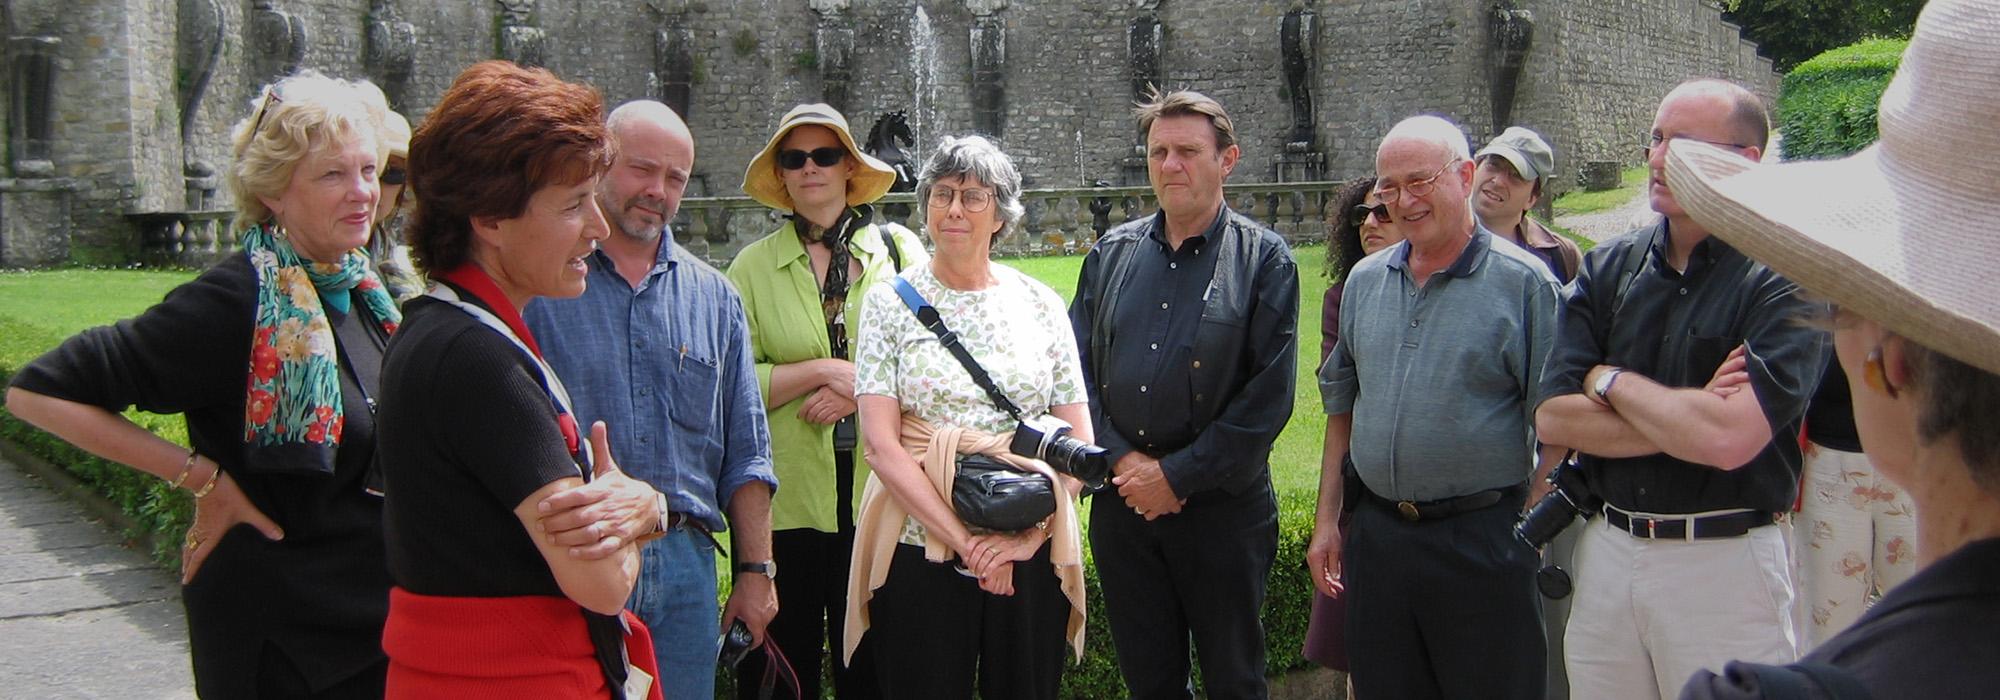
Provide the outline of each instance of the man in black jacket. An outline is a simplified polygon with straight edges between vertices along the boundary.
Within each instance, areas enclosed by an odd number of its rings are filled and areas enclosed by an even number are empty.
[[[1146,137],[1150,177],[1161,211],[1107,232],[1085,260],[1070,317],[1078,337],[1097,438],[1115,460],[1113,486],[1092,501],[1091,538],[1122,674],[1133,698],[1189,698],[1189,641],[1199,650],[1206,693],[1210,698],[1260,698],[1266,696],[1264,640],[1259,615],[1277,542],[1277,516],[1267,456],[1292,412],[1298,291],[1296,266],[1282,238],[1224,205],[1223,182],[1239,159],[1232,123],[1222,105],[1198,93],[1180,90],[1138,108],[1139,132]]]

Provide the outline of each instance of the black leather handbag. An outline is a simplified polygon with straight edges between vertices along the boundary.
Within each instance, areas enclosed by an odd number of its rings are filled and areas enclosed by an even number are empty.
[[[960,519],[973,528],[1001,532],[1019,531],[1034,526],[1054,513],[1056,496],[1048,478],[1040,474],[1015,470],[1011,465],[986,455],[973,454],[957,456],[957,471],[952,490],[952,504]]]
[[[1011,465],[987,455],[970,454],[957,456],[957,470],[952,489],[952,505],[959,518],[970,527],[986,531],[1011,532],[1033,527],[1054,513],[1057,496],[1051,480],[1042,474],[1017,470]],[[924,327],[938,336],[941,344],[956,358],[999,409],[1020,421],[1021,411],[999,391],[988,374],[944,325],[938,312],[902,277],[893,277],[891,284]]]

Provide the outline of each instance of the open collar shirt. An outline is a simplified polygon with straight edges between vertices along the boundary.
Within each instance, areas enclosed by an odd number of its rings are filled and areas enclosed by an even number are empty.
[[[612,259],[600,250],[588,255],[587,291],[573,299],[540,298],[528,304],[522,315],[573,398],[580,426],[606,421],[613,455],[624,472],[646,481],[668,496],[670,510],[686,514],[713,532],[726,529],[725,509],[738,488],[757,481],[776,489],[764,406],[750,354],[750,338],[741,299],[721,273],[677,246],[670,230],[662,232],[657,260],[636,289],[615,271]]]
[[[1533,408],[1545,361],[1557,337],[1559,286],[1543,262],[1518,246],[1502,243],[1478,225],[1459,258],[1419,286],[1411,274],[1407,241],[1362,260],[1347,275],[1340,317],[1339,339],[1319,375],[1324,410],[1330,415],[1353,414],[1350,455],[1366,487],[1391,500],[1436,500],[1520,484],[1532,473],[1534,457]]]
[[[1826,333],[1805,323],[1825,306],[1805,300],[1796,285],[1712,236],[1693,246],[1685,272],[1669,265],[1669,230],[1665,220],[1609,240],[1590,251],[1565,294],[1562,335],[1543,380],[1542,399],[1584,392],[1583,379],[1592,367],[1602,363],[1638,373],[1668,387],[1704,387],[1731,350],[1746,345],[1750,383],[1771,428],[1772,441],[1748,463],[1732,471],[1691,463],[1662,453],[1612,460],[1584,454],[1578,458],[1592,490],[1612,505],[1631,512],[1682,514],[1735,509],[1787,512],[1795,500],[1802,461],[1798,436],[1803,414],[1825,365]]]

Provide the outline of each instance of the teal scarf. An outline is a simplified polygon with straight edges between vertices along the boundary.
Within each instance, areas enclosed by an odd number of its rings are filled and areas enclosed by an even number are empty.
[[[365,255],[349,251],[336,265],[303,260],[281,230],[259,224],[243,234],[242,248],[258,278],[255,330],[249,360],[244,430],[247,464],[267,470],[331,474],[344,423],[340,377],[340,360],[332,328],[322,304],[322,295],[343,312],[349,304],[350,290],[356,290],[385,333],[393,334],[402,317]]]

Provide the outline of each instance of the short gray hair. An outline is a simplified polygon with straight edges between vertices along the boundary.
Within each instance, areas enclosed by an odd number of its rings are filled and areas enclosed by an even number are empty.
[[[1009,156],[984,137],[971,135],[960,137],[945,136],[924,165],[919,176],[917,196],[920,217],[928,218],[928,195],[934,185],[942,180],[963,176],[995,188],[995,213],[1002,226],[992,239],[995,243],[1011,231],[1026,212],[1021,200],[1022,181],[1018,170]]]

